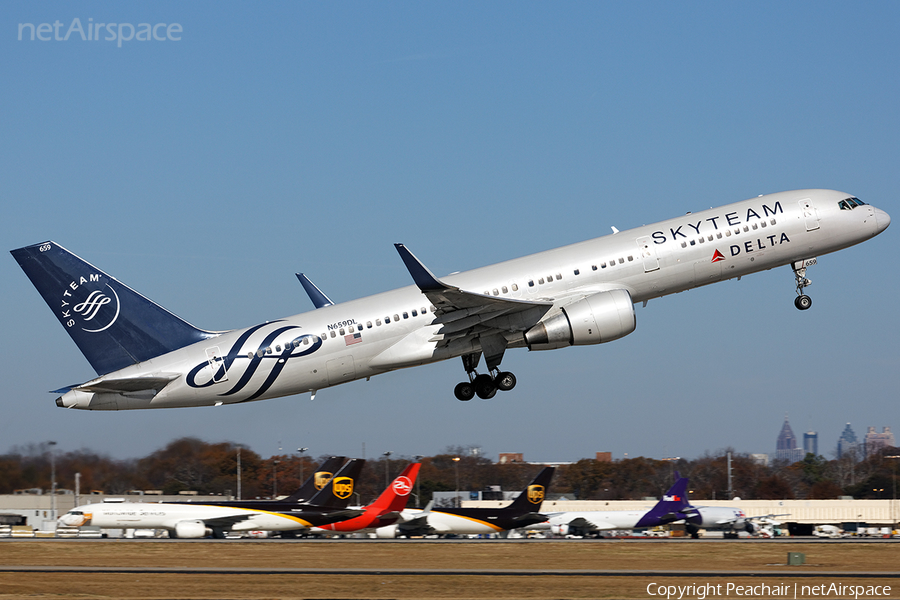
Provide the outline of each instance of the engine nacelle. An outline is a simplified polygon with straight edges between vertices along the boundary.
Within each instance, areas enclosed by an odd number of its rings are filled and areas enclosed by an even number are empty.
[[[397,524],[377,528],[375,531],[376,538],[383,539],[393,539],[397,537]]]
[[[538,323],[525,333],[525,340],[530,350],[548,350],[573,345],[589,345],[603,343],[615,340],[632,333],[636,327],[636,319],[632,300],[629,292],[623,289],[617,289],[592,295],[565,306],[558,312]]]
[[[175,532],[178,538],[204,538],[207,534],[207,528],[204,522],[199,520],[195,520],[191,521],[181,521],[175,524]]]
[[[569,529],[570,529],[568,524],[552,524],[551,527],[551,532],[556,535],[565,536],[569,534]]]

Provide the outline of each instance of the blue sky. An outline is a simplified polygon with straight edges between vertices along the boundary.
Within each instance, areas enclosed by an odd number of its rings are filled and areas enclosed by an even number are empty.
[[[0,12],[0,196],[7,209],[0,230],[6,250],[52,239],[201,328],[241,328],[313,308],[292,274],[303,270],[335,301],[347,300],[409,284],[409,276],[391,244],[405,242],[437,275],[472,268],[765,193],[811,186],[844,190],[897,216],[900,184],[900,41],[896,34],[900,5],[894,2],[684,3],[644,2],[406,2],[179,3],[4,2]],[[111,413],[60,410],[47,391],[92,378],[93,372],[10,256],[0,262],[3,283],[0,450],[53,438],[61,451],[87,448],[119,458],[142,456],[181,436],[245,443],[265,456],[309,446],[311,454],[435,454],[452,445],[478,445],[494,460],[499,452],[524,452],[526,460],[575,460],[609,450],[615,456],[692,457],[730,447],[740,452],[772,452],[785,413],[796,431],[818,430],[822,454],[829,456],[846,421],[863,434],[867,425],[899,427],[896,232],[892,228],[877,239],[820,260],[810,271],[814,308],[802,314],[793,307],[793,277],[788,267],[650,302],[637,310],[637,332],[612,344],[535,353],[511,351],[503,362],[520,379],[517,388],[490,401],[457,402],[451,389],[465,374],[456,360],[323,390],[312,403],[306,395],[230,407]],[[178,24],[183,31],[164,41],[67,41],[18,39],[19,24],[62,23],[62,36],[76,17],[81,23]]]

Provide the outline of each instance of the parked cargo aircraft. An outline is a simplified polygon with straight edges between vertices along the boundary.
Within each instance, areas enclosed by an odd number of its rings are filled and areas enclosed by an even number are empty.
[[[171,537],[198,538],[207,536],[210,531],[215,537],[224,537],[227,532],[263,530],[293,532],[358,516],[363,511],[346,508],[365,460],[351,459],[306,503],[283,500],[260,501],[256,500],[240,500],[209,503],[171,502],[151,503],[98,503],[76,507],[58,519],[61,525],[78,526],[89,525],[107,528],[164,529],[169,531]]]
[[[691,506],[686,512],[685,529],[694,538],[699,538],[699,529],[704,528],[726,529],[725,536],[737,538],[739,532],[744,531],[751,535],[758,533],[763,526],[773,523],[774,517],[788,516],[788,514],[771,514],[748,517],[744,511],[738,508],[726,507]]]
[[[679,478],[656,505],[647,511],[627,511],[623,510],[601,511],[571,511],[552,513],[547,513],[547,522],[533,527],[535,529],[549,529],[556,535],[587,536],[594,535],[601,531],[620,530],[655,527],[684,519],[693,514],[687,495],[688,478]]]
[[[507,348],[542,350],[610,342],[635,330],[635,303],[785,265],[793,268],[798,309],[809,309],[807,269],[821,256],[860,243],[886,230],[890,216],[844,192],[811,189],[771,194],[465,272],[437,279],[403,244],[395,245],[416,285],[348,302],[334,303],[304,276],[299,275],[317,310],[226,332],[205,331],[194,327],[50,240],[11,252],[99,376],[87,382],[57,390],[59,407],[95,410],[111,410],[222,405],[309,392],[394,370],[461,356],[467,379],[454,388],[457,399],[486,398],[515,387],[516,376],[499,368]],[[476,370],[483,354],[486,372]]]
[[[517,497],[510,505],[502,508],[434,508],[430,505],[420,512],[404,511],[403,520],[395,524],[376,529],[376,537],[387,538],[453,534],[457,535],[490,534],[525,527],[545,521],[547,517],[539,512],[554,472],[555,467],[544,467],[534,479]]]
[[[310,533],[339,533],[364,532],[391,525],[397,522],[406,506],[421,465],[420,463],[411,463],[403,471],[374,502],[363,508],[364,513],[354,518],[317,527],[312,529]]]

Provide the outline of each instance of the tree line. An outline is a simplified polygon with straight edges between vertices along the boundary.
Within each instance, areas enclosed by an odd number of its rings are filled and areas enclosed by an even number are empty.
[[[10,494],[18,490],[39,489],[48,494],[54,468],[58,489],[74,490],[76,473],[80,473],[80,493],[126,494],[134,490],[159,490],[168,495],[190,490],[205,495],[236,495],[239,463],[242,498],[265,498],[293,493],[325,458],[285,453],[264,458],[248,448],[232,442],[210,443],[191,437],[176,440],[143,458],[120,460],[86,450],[60,452],[45,443],[13,448],[0,458],[0,494]],[[731,495],[747,499],[834,499],[842,495],[857,498],[896,498],[900,448],[886,448],[860,461],[853,454],[832,460],[810,454],[797,463],[758,464],[747,454],[731,452]],[[584,459],[558,468],[549,492],[552,497],[563,496],[570,499],[621,500],[660,496],[672,485],[676,472],[690,478],[691,500],[730,498],[726,451],[693,459],[663,460],[641,457],[610,461]],[[521,490],[537,472],[540,466],[526,463],[496,463],[478,454],[472,447],[448,447],[443,454],[418,458],[423,465],[414,491],[421,506],[429,501],[434,491],[481,491],[497,486],[506,491]],[[381,456],[369,460],[355,489],[357,502],[369,503],[416,457]]]

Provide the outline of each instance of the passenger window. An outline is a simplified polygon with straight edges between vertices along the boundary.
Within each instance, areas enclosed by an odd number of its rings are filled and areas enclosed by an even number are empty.
[[[538,281],[539,286],[544,284],[544,280],[545,279],[541,278]]]
[[[597,265],[592,265],[592,269],[593,271],[597,271],[598,269]],[[604,265],[605,267],[605,262]]]
[[[360,324],[357,325],[357,330],[360,331],[364,330],[363,329],[363,326]]]
[[[378,326],[381,326],[382,323],[380,319],[376,319],[375,323],[377,327]]]
[[[773,225],[777,224],[776,223],[776,218],[775,220],[774,218],[770,220],[770,224]]]
[[[619,264],[624,264],[625,261],[624,258],[619,258],[618,260]]]
[[[753,231],[758,229],[758,226],[755,222],[752,226]]]
[[[562,275],[561,274],[557,274],[556,276],[556,280],[560,280],[562,279]]]
[[[731,230],[726,230],[725,232],[725,236],[728,237],[732,236],[731,235]]]
[[[517,284],[513,283],[512,285],[512,289],[514,292],[519,290]]]
[[[501,291],[502,289],[502,293],[506,294],[508,293],[508,289],[507,286],[502,286]]]
[[[695,240],[691,240],[690,243],[691,246],[697,245],[696,244]]]
[[[386,316],[385,319],[385,323],[387,324],[391,322],[389,316]]]
[[[409,316],[408,312],[403,312],[402,315],[403,315],[403,319],[408,319],[409,317]]]
[[[396,314],[394,315],[393,316],[394,321],[398,321],[399,319],[399,315]]]
[[[367,328],[371,329],[372,327],[372,323],[371,321],[367,321],[366,326]]]
[[[530,287],[534,287],[534,285],[535,285],[533,280],[529,280],[528,282],[528,286]]]
[[[572,272],[574,272],[574,275],[578,276],[580,274],[580,270],[578,269],[576,269]]]
[[[417,310],[413,309],[411,312],[412,316],[414,317],[418,316],[418,314]]]
[[[719,231],[716,235],[717,239],[722,239],[722,233],[720,232]]]
[[[499,294],[499,293],[498,289],[494,288],[493,291],[493,296],[498,296]]]
[[[743,228],[744,233],[749,231],[749,227],[745,225]]]
[[[336,334],[334,330],[332,330],[330,331],[330,335],[332,338],[336,337]]]
[[[709,235],[708,237],[708,241],[713,241],[713,235]]]
[[[304,337],[303,340],[304,345],[308,345],[310,344],[310,340],[309,337]]]
[[[604,263],[601,263],[601,268],[605,269],[607,267],[607,263],[606,262],[602,262]]]
[[[247,356],[251,361],[254,355],[254,353],[253,352],[249,352]]]
[[[767,227],[767,223],[765,221],[761,221],[763,222],[760,222],[761,227],[763,228]]]
[[[686,248],[687,247],[687,243],[686,242],[682,242],[681,244],[682,248]]]
[[[345,331],[344,328],[340,328],[339,332],[341,336],[343,336],[345,335]]]
[[[281,352],[281,345],[277,345],[276,348],[276,352]]]
[[[267,347],[265,351],[267,355],[272,353],[272,349],[271,347]]]
[[[702,237],[698,240],[700,244],[705,243],[705,238]]]

